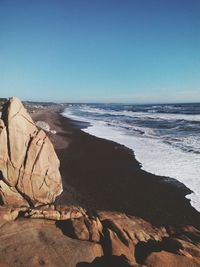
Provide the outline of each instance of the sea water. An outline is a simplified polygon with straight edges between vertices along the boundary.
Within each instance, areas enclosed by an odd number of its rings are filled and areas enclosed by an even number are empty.
[[[174,178],[185,184],[193,193],[186,196],[190,199],[193,206],[200,212],[200,103],[188,104],[170,104],[148,105],[114,104],[69,104],[65,110],[63,115],[72,119],[89,123],[87,127],[82,130],[93,135],[120,143],[130,148],[134,151],[136,158],[141,164],[143,169],[151,173],[158,175]]]

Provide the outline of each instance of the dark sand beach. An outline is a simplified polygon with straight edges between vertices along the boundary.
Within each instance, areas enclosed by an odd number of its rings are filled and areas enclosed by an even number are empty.
[[[200,222],[200,215],[190,204],[189,200],[184,197],[191,191],[176,180],[164,177],[159,177],[141,170],[140,164],[136,161],[133,151],[116,143],[95,137],[85,133],[81,129],[84,125],[64,117],[57,111],[50,110],[49,112],[41,111],[31,115],[35,121],[42,120],[46,122],[50,125],[51,129],[56,130],[56,135],[50,135],[50,138],[53,143],[60,161],[60,169],[63,181],[64,190],[61,196],[57,199],[57,203],[62,204],[73,204],[85,207],[92,212],[96,210],[102,210],[117,211],[132,215],[141,217],[156,226],[175,226],[192,225],[199,228]]]

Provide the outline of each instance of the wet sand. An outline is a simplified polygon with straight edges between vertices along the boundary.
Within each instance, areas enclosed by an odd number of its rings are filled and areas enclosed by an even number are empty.
[[[164,177],[156,176],[141,170],[140,165],[135,158],[133,151],[114,142],[95,137],[81,131],[84,126],[84,124],[73,121],[64,117],[57,111],[50,110],[49,112],[43,111],[31,115],[35,121],[42,120],[48,123],[52,130],[57,130],[55,135],[50,134],[49,136],[54,145],[57,154],[60,160],[60,167],[64,188],[62,195],[57,199],[57,203],[80,205],[86,208],[92,212],[96,210],[106,210],[123,212],[129,215],[138,216],[150,222],[156,226],[169,226],[192,225],[200,229],[200,214],[190,205],[190,201],[184,197],[191,191],[176,180]]]

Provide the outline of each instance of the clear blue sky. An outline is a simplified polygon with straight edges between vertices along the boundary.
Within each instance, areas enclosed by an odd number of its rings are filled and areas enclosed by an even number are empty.
[[[77,101],[128,102],[183,102],[200,101],[200,0],[0,0],[0,96],[5,97],[14,95],[27,100]]]

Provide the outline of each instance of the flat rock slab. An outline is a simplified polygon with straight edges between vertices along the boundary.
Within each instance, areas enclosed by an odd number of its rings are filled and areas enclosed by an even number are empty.
[[[56,227],[55,222],[47,220],[21,219],[16,221],[6,223],[0,227],[0,234],[1,238],[0,247],[1,255],[0,262],[2,265],[14,267],[27,267],[44,266],[53,267],[57,266],[62,267],[73,267],[82,262],[92,262],[97,257],[101,257],[103,254],[100,244],[72,239],[64,235],[60,229]]]

